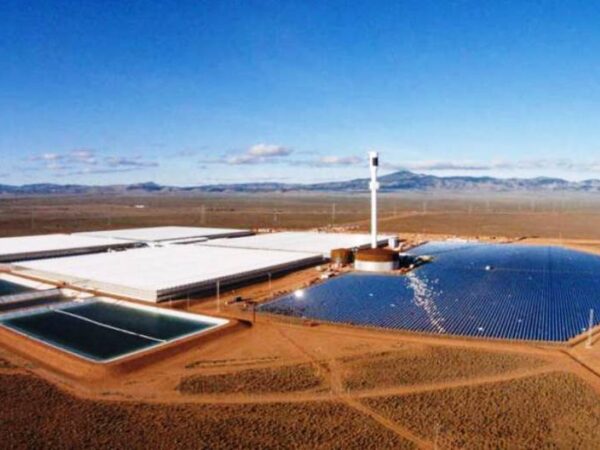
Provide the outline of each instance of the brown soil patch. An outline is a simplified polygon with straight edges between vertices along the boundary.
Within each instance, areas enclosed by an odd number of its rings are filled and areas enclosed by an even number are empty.
[[[595,449],[600,439],[600,396],[586,384],[573,375],[565,373],[551,373],[543,375],[490,384],[435,391],[411,395],[374,398],[365,400],[366,404],[395,421],[399,421],[419,435],[438,443],[441,448],[514,448],[524,449],[555,448]]]
[[[460,348],[444,347],[424,347],[417,350],[413,349],[406,351],[390,351],[368,354],[358,357],[346,358],[341,360],[347,373],[344,384],[347,389],[360,390],[380,388],[401,385],[413,385],[421,383],[428,383],[499,374],[519,369],[536,368],[546,364],[544,360],[526,355],[490,352]]]
[[[595,212],[573,212],[559,214],[546,212],[494,212],[490,213],[478,211],[470,215],[463,212],[447,211],[432,211],[424,214],[416,214],[412,216],[384,219],[381,225],[382,231],[401,230],[405,233],[451,234],[465,236],[500,236],[513,238],[527,236],[535,236],[550,238],[600,239],[600,215]]]
[[[252,393],[294,392],[315,389],[323,385],[323,380],[311,364],[299,364],[290,366],[256,369],[250,369],[223,374],[201,375],[194,375],[183,378],[178,386],[178,390],[184,394],[209,394]]]
[[[0,232],[3,236],[164,225],[303,229],[315,227],[340,227],[368,229],[370,207],[368,194],[350,194],[342,195],[287,193],[282,195],[235,195],[221,194],[133,196],[63,196],[0,198]],[[537,236],[550,238],[600,239],[600,215],[596,196],[569,194],[517,194],[509,195],[486,193],[471,195],[436,193],[406,193],[380,196],[380,229],[387,232],[449,234],[468,236]],[[135,204],[145,204],[145,209],[134,208]]]
[[[338,448],[413,448],[412,444],[342,404],[322,402],[291,404],[218,406],[206,405],[172,405],[108,402],[77,399],[63,393],[42,380],[29,376],[0,376],[0,396],[4,404],[0,411],[0,442],[9,443],[12,448],[106,448],[121,449],[144,448],[195,448],[218,449],[241,448],[319,448],[323,449]]]
[[[275,356],[270,357],[266,356],[267,357],[253,358],[227,359],[204,359],[191,362],[185,365],[185,369],[209,368],[220,367],[234,367],[240,365],[246,365],[270,363],[275,361],[279,358]]]
[[[1,357],[0,358],[0,369],[13,369],[18,367],[9,361]]]

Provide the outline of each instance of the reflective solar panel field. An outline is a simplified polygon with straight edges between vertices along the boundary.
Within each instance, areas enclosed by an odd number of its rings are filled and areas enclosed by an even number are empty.
[[[260,307],[262,311],[327,321],[444,334],[509,339],[547,341],[566,341],[585,331],[588,326],[590,308],[596,311],[595,325],[600,323],[600,257],[555,247],[454,243],[429,243],[411,252],[416,255],[431,255],[435,260],[404,276],[355,273],[338,277],[297,294],[288,295]]]

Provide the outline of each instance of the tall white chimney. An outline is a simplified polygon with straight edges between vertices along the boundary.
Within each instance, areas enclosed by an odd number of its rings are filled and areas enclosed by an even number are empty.
[[[377,181],[377,174],[379,162],[378,161],[378,152],[369,152],[369,161],[371,177],[370,185],[371,195],[371,248],[378,248],[377,231],[377,191],[379,188],[379,184]]]

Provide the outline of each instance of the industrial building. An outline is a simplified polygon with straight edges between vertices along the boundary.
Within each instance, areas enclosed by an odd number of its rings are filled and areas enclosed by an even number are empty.
[[[74,287],[125,297],[152,302],[178,297],[191,293],[214,290],[217,283],[222,287],[308,266],[323,261],[323,254],[317,253],[202,246],[198,245],[179,245],[153,248],[143,248],[126,251],[24,262],[14,266],[16,272],[56,283],[66,283]]]
[[[135,246],[135,242],[126,242],[108,237],[94,238],[83,235],[69,234],[51,234],[45,235],[0,238],[0,262],[4,263],[9,262],[45,258],[102,252],[112,249],[121,249]]]
[[[359,249],[371,246],[371,236],[367,234],[337,233],[313,232],[281,232],[279,233],[269,233],[234,239],[224,239],[212,240],[199,245],[206,246],[232,248],[241,248],[261,250],[274,250],[281,251],[318,253],[322,254],[324,258],[329,258],[332,250],[338,248]],[[384,236],[377,239],[379,245],[385,244],[390,237]]]
[[[75,233],[76,236],[82,236],[105,239],[107,238],[124,241],[132,242],[155,243],[175,243],[179,241],[187,242],[201,241],[209,239],[226,238],[248,236],[253,234],[250,230],[240,229],[215,228],[197,227],[170,226],[164,226],[160,227],[149,227],[85,232]]]
[[[245,230],[196,228],[192,227],[154,227],[71,235],[66,237],[94,242],[105,241],[150,246],[119,252],[113,252],[38,260],[24,261],[13,265],[13,270],[18,273],[57,284],[119,296],[153,302],[214,290],[217,283],[222,287],[308,266],[318,264],[329,258],[332,250],[339,247],[351,249],[364,248],[370,246],[370,236],[365,234],[306,232],[284,232],[241,237],[234,237],[250,233]],[[210,236],[232,236],[227,238],[207,240]],[[387,236],[379,241],[385,243]]]

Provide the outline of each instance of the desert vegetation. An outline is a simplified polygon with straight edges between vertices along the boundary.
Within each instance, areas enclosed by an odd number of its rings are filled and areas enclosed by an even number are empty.
[[[345,381],[345,388],[353,390],[361,390],[402,385],[410,385],[471,378],[478,376],[487,376],[520,369],[535,368],[545,364],[543,360],[534,357],[517,354],[505,353],[493,353],[470,349],[447,347],[424,347],[398,351],[394,350],[377,353],[371,353],[356,357],[342,359],[346,374]]]
[[[194,361],[186,364],[185,369],[193,369],[209,367],[222,367],[224,366],[229,367],[241,365],[271,363],[277,360],[279,358],[276,356],[264,356],[266,357],[252,358],[224,359],[206,359]]]
[[[295,229],[344,226],[365,231],[369,222],[369,196],[360,194],[346,195],[288,193],[284,194],[232,194],[113,196],[98,195],[0,198],[0,234],[4,236],[132,227],[171,225],[259,228],[288,228]],[[485,194],[486,196],[403,193],[380,196],[380,227],[383,232],[426,233],[448,235],[563,238],[600,239],[600,217],[597,198],[583,195],[559,196]]]
[[[565,373],[551,373],[532,377],[490,384],[434,391],[417,394],[364,400],[369,406],[406,426],[416,433],[432,441],[438,440],[440,448],[463,448],[467,449],[498,448],[538,449],[543,448],[596,449],[600,440],[600,396],[574,375]]]
[[[17,367],[9,361],[1,357],[0,358],[0,369],[12,369]]]
[[[80,400],[63,393],[40,379],[26,375],[0,376],[0,396],[4,405],[0,410],[0,442],[12,448],[110,448],[114,449],[151,448],[255,449],[294,448],[344,449],[385,448],[404,449],[413,448],[411,443],[342,404],[322,402],[258,405],[181,405],[126,403]]]
[[[300,364],[280,367],[249,369],[221,374],[199,375],[193,375],[182,378],[177,389],[184,394],[215,394],[248,393],[288,392],[303,391],[318,388],[323,384],[323,380],[311,364]]]

